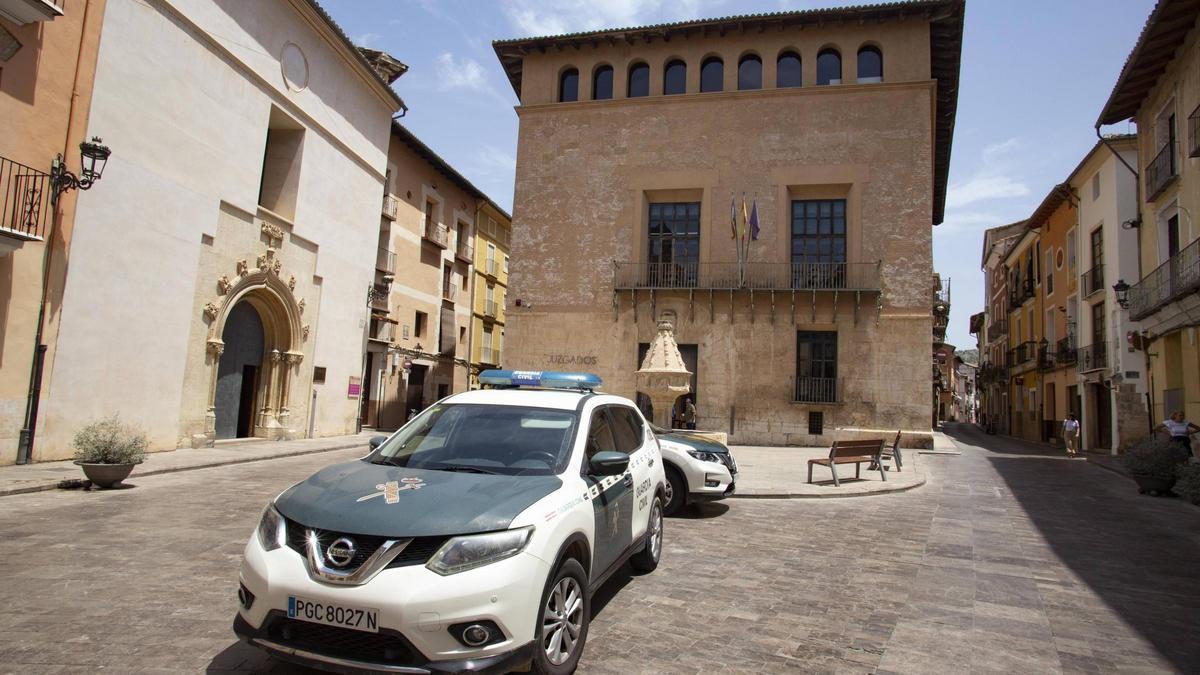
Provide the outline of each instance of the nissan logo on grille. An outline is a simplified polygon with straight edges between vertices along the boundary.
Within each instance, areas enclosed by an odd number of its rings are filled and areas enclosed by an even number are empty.
[[[328,546],[325,553],[326,559],[333,565],[337,567],[344,567],[349,564],[352,560],[356,551],[355,543],[349,538],[343,537],[338,539]]]

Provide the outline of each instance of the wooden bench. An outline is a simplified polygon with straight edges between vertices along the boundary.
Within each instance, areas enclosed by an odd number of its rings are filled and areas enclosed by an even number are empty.
[[[836,469],[837,464],[855,464],[856,472],[855,479],[860,478],[861,465],[865,463],[878,468],[883,480],[887,481],[887,475],[882,465],[883,439],[871,440],[835,441],[831,447],[828,458],[809,459],[808,464],[808,483],[812,483],[813,465],[820,465],[830,467],[835,488],[841,485]]]
[[[900,446],[902,431],[898,431],[891,447],[884,447],[881,453],[881,459],[892,459],[894,467],[897,472],[901,472],[903,463],[901,447]],[[873,463],[868,470],[876,470],[878,467]],[[890,467],[885,467],[885,470],[890,470]]]

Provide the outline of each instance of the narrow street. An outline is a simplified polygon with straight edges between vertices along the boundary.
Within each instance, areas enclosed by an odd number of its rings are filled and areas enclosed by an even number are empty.
[[[851,499],[764,500],[734,499],[668,519],[663,565],[648,576],[619,575],[601,590],[580,672],[991,672],[1021,673],[1196,672],[1200,659],[1200,592],[1194,580],[1200,565],[1200,509],[1175,500],[1139,496],[1132,482],[1103,469],[964,426],[947,429],[964,453],[959,456],[924,456],[929,484],[909,492]],[[241,550],[264,505],[274,494],[322,465],[356,456],[358,450],[341,451],[139,478],[131,489],[105,492],[57,491],[4,497],[0,560],[8,571],[0,592],[0,671],[26,673],[110,670],[118,672],[295,672],[236,642],[230,629]]]

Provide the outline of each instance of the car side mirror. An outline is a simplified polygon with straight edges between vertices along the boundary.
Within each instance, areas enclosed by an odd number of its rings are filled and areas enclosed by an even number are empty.
[[[381,435],[370,438],[369,443],[369,447],[373,452],[389,438]]]
[[[624,473],[628,467],[629,461],[629,456],[625,453],[610,451],[603,451],[595,454],[591,459],[589,464],[588,475],[593,476],[607,476],[618,475]]]

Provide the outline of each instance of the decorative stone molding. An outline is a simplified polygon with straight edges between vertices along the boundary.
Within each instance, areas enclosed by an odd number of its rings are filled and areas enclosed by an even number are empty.
[[[209,302],[203,308],[205,316],[211,321],[214,321],[218,317],[220,309],[215,303]]]
[[[211,338],[207,340],[206,348],[208,352],[219,358],[223,352],[224,348],[224,344],[222,340],[218,338]]]
[[[280,260],[275,257],[276,252],[274,248],[268,248],[265,253],[259,256],[256,261],[256,266],[260,271],[272,273],[278,276],[281,270],[282,264]]]
[[[298,306],[300,314],[303,314],[305,309],[305,300],[306,299],[302,298],[298,301]]]
[[[282,240],[285,234],[283,229],[271,223],[264,221],[261,225],[261,231],[268,236],[270,240]]]
[[[305,341],[309,338],[310,332],[310,328],[311,328],[309,324],[305,324],[302,328],[302,334]]]
[[[232,284],[227,275],[223,275],[218,278],[217,282],[218,290],[220,295],[226,295],[232,286]]]
[[[294,275],[290,275],[288,283],[289,290],[294,291],[296,284],[296,279]]]
[[[247,260],[243,259],[237,262],[237,272],[238,276],[243,277],[247,276],[249,273],[249,268]]]

